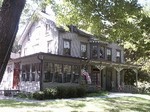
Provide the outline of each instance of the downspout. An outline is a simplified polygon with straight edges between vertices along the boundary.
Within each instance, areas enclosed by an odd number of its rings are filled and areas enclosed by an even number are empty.
[[[43,55],[38,54],[37,58],[40,60],[40,64],[41,64],[40,69],[41,73],[40,71],[40,91],[44,90],[43,89]]]

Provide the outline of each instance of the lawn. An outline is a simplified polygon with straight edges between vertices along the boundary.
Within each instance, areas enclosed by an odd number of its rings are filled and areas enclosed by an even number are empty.
[[[62,111],[67,112],[73,111],[74,112],[82,111],[88,112],[86,111],[107,112],[149,112],[150,110],[150,100],[148,100],[136,97],[130,97],[112,98],[106,98],[90,97],[86,97],[88,98],[71,99],[53,100],[30,102],[22,102],[11,100],[0,100],[0,112],[64,112]]]

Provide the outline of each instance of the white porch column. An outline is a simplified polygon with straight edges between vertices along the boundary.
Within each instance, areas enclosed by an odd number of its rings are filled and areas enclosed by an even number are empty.
[[[99,84],[101,87],[101,71],[107,66],[101,65],[95,65],[97,69],[98,68],[100,72],[98,79]],[[99,81],[99,79],[100,79],[100,80]]]
[[[138,89],[138,70],[137,69],[133,69],[133,70],[136,74],[136,86]]]
[[[113,67],[116,69],[117,73],[117,78],[118,88],[120,85],[120,73],[122,69],[123,71],[123,68],[119,67]]]

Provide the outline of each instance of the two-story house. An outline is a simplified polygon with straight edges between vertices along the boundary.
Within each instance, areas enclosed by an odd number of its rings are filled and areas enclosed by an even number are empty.
[[[14,67],[12,71],[15,77],[13,81],[13,87],[19,88],[22,91],[32,92],[37,91],[44,88],[58,86],[62,85],[65,86],[76,86],[84,84],[92,88],[102,89],[111,91],[112,90],[117,90],[124,85],[124,69],[133,69],[136,73],[136,82],[137,80],[137,66],[125,64],[124,59],[124,53],[123,48],[114,43],[110,43],[101,41],[97,39],[93,36],[80,30],[76,27],[72,25],[69,27],[70,31],[67,31],[62,28],[58,28],[54,22],[49,19],[50,18],[47,14],[40,12],[39,15],[41,15],[38,21],[33,21],[29,22],[20,38],[19,43],[22,46],[20,54],[21,57],[10,61],[18,68]],[[91,79],[91,84],[87,83],[86,75],[89,74]],[[84,73],[82,72],[83,68],[85,70]]]

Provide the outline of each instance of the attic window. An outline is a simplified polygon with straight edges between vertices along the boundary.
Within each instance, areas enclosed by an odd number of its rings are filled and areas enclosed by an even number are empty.
[[[29,41],[31,36],[31,32],[28,32],[27,36],[28,34],[28,41]]]
[[[50,30],[50,24],[46,24],[46,31]]]

